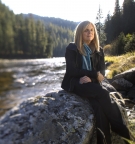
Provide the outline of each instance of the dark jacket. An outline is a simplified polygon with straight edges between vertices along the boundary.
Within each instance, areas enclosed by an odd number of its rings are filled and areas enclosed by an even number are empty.
[[[97,80],[97,72],[100,71],[104,76],[105,72],[105,68],[104,55],[103,50],[104,49],[100,48],[100,52],[95,51],[91,56],[93,70],[91,71],[83,69],[82,68],[82,56],[79,52],[75,43],[71,43],[67,46],[65,55],[66,63],[66,72],[63,79],[61,86],[64,90],[71,92],[73,91],[74,86],[75,82],[76,82],[81,78],[79,77],[87,76],[91,78],[93,82]]]

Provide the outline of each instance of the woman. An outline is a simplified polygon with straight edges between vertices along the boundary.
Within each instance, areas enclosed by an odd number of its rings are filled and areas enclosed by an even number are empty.
[[[96,28],[95,25],[88,21],[84,21],[79,24],[76,28],[74,39],[74,43],[70,43],[67,47],[65,56],[66,60],[66,71],[61,87],[65,90],[69,92],[72,92],[84,98],[90,99],[89,100],[94,110],[96,119],[97,135],[97,143],[100,144],[105,144],[103,143],[111,144],[110,128],[112,129],[111,130],[119,134],[119,135],[128,139],[130,139],[129,132],[127,128],[123,123],[121,115],[119,110],[116,104],[115,105],[115,109],[114,111],[114,106],[112,107],[111,99],[110,98],[109,93],[106,89],[102,87],[102,83],[101,83],[104,78],[105,70],[104,55],[103,50],[99,45],[99,41]]]

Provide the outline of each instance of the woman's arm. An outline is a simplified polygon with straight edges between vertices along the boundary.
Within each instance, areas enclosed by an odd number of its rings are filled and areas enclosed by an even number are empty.
[[[100,83],[104,78],[105,72],[105,66],[104,57],[104,53],[102,48],[100,48],[100,54],[101,52],[100,57],[100,58],[98,62],[99,62],[98,67],[99,71],[98,74],[97,79]]]
[[[99,61],[100,65],[100,72],[104,77],[105,73],[105,66],[104,53],[102,48],[99,50],[101,50],[102,56],[100,58],[100,63]]]
[[[78,78],[85,76],[87,76],[91,78],[97,78],[97,72],[94,70],[90,71],[82,69],[77,68],[76,63],[76,51],[68,49],[66,49],[66,55],[65,53],[66,63],[66,73],[70,74],[72,77],[80,77]]]

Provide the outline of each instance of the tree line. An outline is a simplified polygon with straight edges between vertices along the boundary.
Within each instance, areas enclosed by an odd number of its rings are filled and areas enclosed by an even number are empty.
[[[24,15],[24,14],[15,15],[12,10],[7,7],[0,1],[0,58],[38,58],[57,57],[64,56],[65,52],[65,49],[69,42],[73,41],[73,32],[75,28],[78,23],[60,19],[44,17],[39,16],[31,14]],[[115,55],[119,55],[125,53],[129,51],[135,51],[135,19],[134,15],[135,11],[135,0],[124,0],[122,8],[119,5],[119,0],[116,0],[113,15],[108,14],[106,18],[104,23],[101,22],[102,16],[102,12],[100,8],[99,8],[96,19],[97,19],[96,25],[98,32],[100,40],[100,44],[105,50],[106,54]]]
[[[114,55],[118,55],[123,54],[127,52],[135,51],[135,15],[134,17],[135,11],[135,1],[133,0],[124,0],[123,5],[121,8],[119,5],[119,0],[116,0],[115,5],[114,12],[112,16],[109,13],[105,21],[104,28],[104,32],[106,35],[106,41],[103,42],[107,45],[105,47],[105,51],[107,54]]]
[[[65,50],[66,47],[69,42],[73,41],[73,30],[72,30],[77,24],[74,22],[68,22],[72,24],[68,28],[66,24],[66,26],[64,26],[64,20],[61,20],[63,24],[63,27],[55,24],[56,23],[46,22],[46,23],[41,19],[34,19],[34,17],[31,13],[27,16],[22,15],[24,14],[15,15],[12,10],[11,10],[0,1],[0,57],[3,58],[44,58],[51,57],[64,56]],[[55,22],[55,17],[54,20]],[[58,19],[57,22],[58,24]]]

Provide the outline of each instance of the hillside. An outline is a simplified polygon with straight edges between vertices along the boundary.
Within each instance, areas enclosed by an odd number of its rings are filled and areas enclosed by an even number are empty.
[[[32,18],[36,20],[41,20],[42,21],[47,25],[51,23],[55,25],[59,26],[63,28],[67,28],[71,30],[74,30],[76,26],[79,22],[75,22],[67,20],[66,20],[59,18],[51,17],[47,17],[39,16],[34,14],[28,13],[30,14],[23,14],[23,16],[28,18]]]
[[[31,14],[16,14],[0,1],[0,22],[1,20],[0,27],[0,58],[36,58],[57,57],[63,57],[65,54],[65,49],[68,44],[72,41],[73,41],[73,32],[77,24],[76,22],[65,20],[59,18],[55,18],[43,17],[37,15]]]

